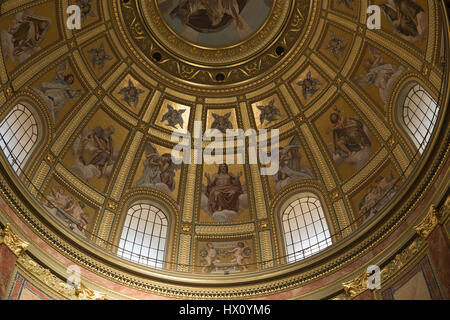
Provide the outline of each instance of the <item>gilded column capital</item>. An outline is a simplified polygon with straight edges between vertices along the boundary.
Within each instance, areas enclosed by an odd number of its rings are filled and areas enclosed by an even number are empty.
[[[413,259],[417,257],[419,253],[426,245],[426,240],[421,237],[415,237],[415,239],[403,250],[394,256],[387,265],[384,266],[381,271],[381,282],[385,283],[388,279],[392,277],[410,263]],[[333,298],[333,300],[346,300],[349,298],[353,298],[368,289],[372,290],[367,285],[370,274],[368,273],[364,273],[352,280],[342,284],[345,294],[341,294]]]
[[[414,227],[414,229],[418,235],[426,239],[431,233],[438,224],[439,222],[439,213],[438,209],[434,206],[430,207],[429,211],[425,217],[418,225]]]
[[[86,287],[82,284],[80,284],[80,288],[76,289],[75,293],[78,298],[78,300],[106,300],[106,294],[101,293],[92,289]]]
[[[17,234],[13,232],[9,224],[6,224],[5,228],[4,229],[0,231],[0,244],[4,244],[18,257],[24,252],[26,251],[29,245],[30,244],[26,242],[19,238]]]
[[[345,294],[351,297],[354,297],[358,295],[368,289],[367,284],[367,282],[369,275],[366,271],[364,273],[354,279],[349,281],[342,284],[343,285]]]

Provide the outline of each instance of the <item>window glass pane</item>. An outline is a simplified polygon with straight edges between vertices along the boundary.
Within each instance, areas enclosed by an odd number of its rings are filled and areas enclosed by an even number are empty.
[[[153,267],[158,268],[162,268],[164,264],[165,249],[167,230],[167,219],[163,212],[156,207],[148,204],[136,204],[129,209],[125,221],[117,254],[126,259]]]
[[[305,258],[325,248],[332,243],[329,235],[328,226],[319,199],[311,196],[303,196],[299,195],[299,198],[291,202],[282,214],[281,218],[286,248],[286,258],[288,262],[294,262]],[[320,245],[317,243],[324,241]]]
[[[412,140],[421,154],[424,151],[435,125],[438,112],[439,112],[439,108],[433,99],[421,86],[417,84],[408,92],[403,109],[403,120],[408,130],[408,132]]]
[[[37,140],[37,125],[36,120],[29,109],[21,104],[17,104],[11,111],[2,121],[0,124],[0,146],[3,152],[15,171],[17,172],[22,169],[25,163],[25,160],[30,153]]]

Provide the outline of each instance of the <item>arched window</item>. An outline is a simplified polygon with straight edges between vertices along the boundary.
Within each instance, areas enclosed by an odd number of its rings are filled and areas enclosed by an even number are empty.
[[[30,153],[38,138],[38,130],[36,120],[30,110],[24,104],[17,104],[0,124],[0,146],[13,169],[17,172],[25,166],[25,161]]]
[[[434,128],[439,110],[439,107],[432,97],[427,93],[423,87],[416,83],[409,91],[404,102],[402,115],[404,123],[408,130],[410,136],[420,153],[423,152],[430,138]]]
[[[168,223],[166,215],[159,209],[152,205],[144,203],[136,204],[129,208],[125,221],[119,244],[118,255],[126,259],[139,263],[158,268],[162,268],[164,264],[165,251],[167,235]]]
[[[305,258],[323,249],[332,244],[328,227],[320,201],[317,197],[311,194],[300,194],[285,208],[282,217],[282,223],[285,240],[287,259],[288,262],[294,262]]]

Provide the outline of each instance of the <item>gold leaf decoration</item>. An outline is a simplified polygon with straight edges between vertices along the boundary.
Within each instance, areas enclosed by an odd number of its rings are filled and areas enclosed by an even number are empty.
[[[18,257],[24,252],[26,251],[29,245],[28,243],[20,239],[18,235],[12,231],[12,230],[9,224],[7,224],[3,231],[0,232],[0,236],[2,237],[0,240],[0,244],[4,244]]]

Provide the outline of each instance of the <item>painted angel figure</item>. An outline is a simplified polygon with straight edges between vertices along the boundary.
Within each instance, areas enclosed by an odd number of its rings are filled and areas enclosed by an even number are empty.
[[[6,59],[10,59],[12,61],[18,60],[20,63],[31,57],[32,55],[40,50],[40,45],[45,38],[48,31],[51,25],[51,21],[49,18],[34,14],[32,9],[28,9],[16,14],[14,18],[9,25],[7,30],[2,30],[1,35],[1,41],[2,51]]]
[[[120,150],[115,149],[112,137],[115,131],[114,127],[112,125],[104,129],[99,126],[92,130],[87,127],[85,127],[80,135],[76,138],[72,147],[72,151],[74,156],[74,162],[71,169],[85,180],[88,181],[95,177],[99,178],[108,177],[111,175],[114,165],[118,158]]]
[[[50,193],[46,198],[44,201],[46,200],[52,205],[62,210],[70,205],[70,198],[64,194],[64,190],[61,186],[60,188],[52,188],[51,192]]]
[[[88,53],[92,55],[91,60],[91,61],[93,65],[98,67],[100,70],[103,69],[107,60],[112,60],[112,57],[107,54],[106,53],[104,43],[102,42],[99,48],[94,48],[89,50]]]
[[[172,160],[171,154],[167,153],[160,155],[155,147],[151,143],[147,143],[145,147],[145,151],[144,170],[141,178],[137,181],[136,185],[139,187],[147,187],[154,188],[169,194],[175,189],[175,171],[180,169],[180,166],[175,164]]]
[[[226,17],[231,17],[234,21],[238,29],[242,29],[244,25],[243,21],[240,15],[240,10],[247,2],[247,0],[211,0],[207,1],[203,0],[180,0],[177,7],[171,11],[170,16],[173,18],[179,18],[182,23],[190,26],[200,32],[215,32],[219,28],[228,25],[226,22]]]
[[[277,192],[287,185],[299,180],[304,179],[313,179],[315,178],[314,174],[311,169],[301,164],[301,156],[299,152],[299,149],[301,146],[300,142],[297,137],[293,137],[285,148],[280,148],[279,155],[279,169],[278,173],[274,177],[276,183],[275,188]]]
[[[140,89],[137,88],[133,83],[131,79],[129,79],[128,84],[128,86],[123,88],[119,91],[119,94],[123,95],[123,100],[129,105],[133,105],[135,109],[137,107],[139,103],[139,95],[145,92],[144,90]]]
[[[247,265],[249,261],[250,256],[249,254],[250,250],[246,245],[244,242],[239,241],[236,246],[236,247],[231,250],[227,251],[233,256],[231,262],[233,262],[237,264],[238,271],[239,270],[244,272],[249,270],[248,269]]]
[[[167,121],[167,125],[175,128],[178,124],[182,129],[184,125],[184,121],[182,115],[186,110],[186,109],[177,110],[169,104],[168,106],[167,104],[167,111],[163,116],[161,120],[161,122]]]
[[[80,6],[81,10],[81,20],[84,21],[89,17],[95,17],[95,15],[93,11],[92,10],[92,0],[77,0],[77,4]]]
[[[330,50],[333,55],[336,59],[339,59],[340,54],[343,52],[346,47],[345,41],[348,40],[344,37],[336,36],[332,30],[330,33],[330,40],[325,49]]]
[[[392,64],[385,63],[379,50],[369,45],[369,52],[370,58],[365,61],[363,65],[366,70],[366,73],[359,76],[354,80],[360,85],[365,86],[373,85],[378,88],[380,97],[385,104],[387,103],[393,87],[396,81],[405,69],[403,66],[396,66]]]
[[[76,200],[71,196],[65,194],[64,190],[61,186],[60,188],[53,188],[50,194],[43,201],[44,206],[47,210],[58,218],[62,220],[70,229],[78,232],[84,235],[87,229],[89,222],[89,215],[84,212],[84,204]]]
[[[83,93],[83,91],[72,87],[75,78],[73,74],[68,73],[68,66],[67,62],[63,62],[56,67],[56,77],[49,82],[42,82],[35,90],[42,98],[47,106],[55,123],[58,118],[58,113],[65,105],[69,99],[79,99]]]
[[[423,8],[413,0],[388,0],[387,2],[380,5],[387,19],[391,25],[395,34],[408,41],[413,43],[416,42],[421,42],[426,36],[428,29],[428,21],[427,16]]]
[[[260,122],[261,126],[266,120],[269,124],[270,123],[279,119],[277,118],[282,115],[281,114],[280,110],[275,106],[275,101],[273,98],[269,103],[268,105],[262,106],[257,106],[257,108],[261,111],[260,116]]]
[[[213,244],[214,243],[208,242],[203,250],[202,249],[201,255],[204,256],[203,266],[202,271],[204,273],[208,273],[215,269],[215,265],[219,263],[220,263],[220,259],[219,259],[217,251]]]
[[[302,94],[305,100],[306,99],[307,99],[308,94],[312,95],[318,91],[318,90],[317,86],[321,84],[319,80],[315,78],[312,77],[311,71],[308,71],[306,78],[296,83],[296,84],[302,87]]]

